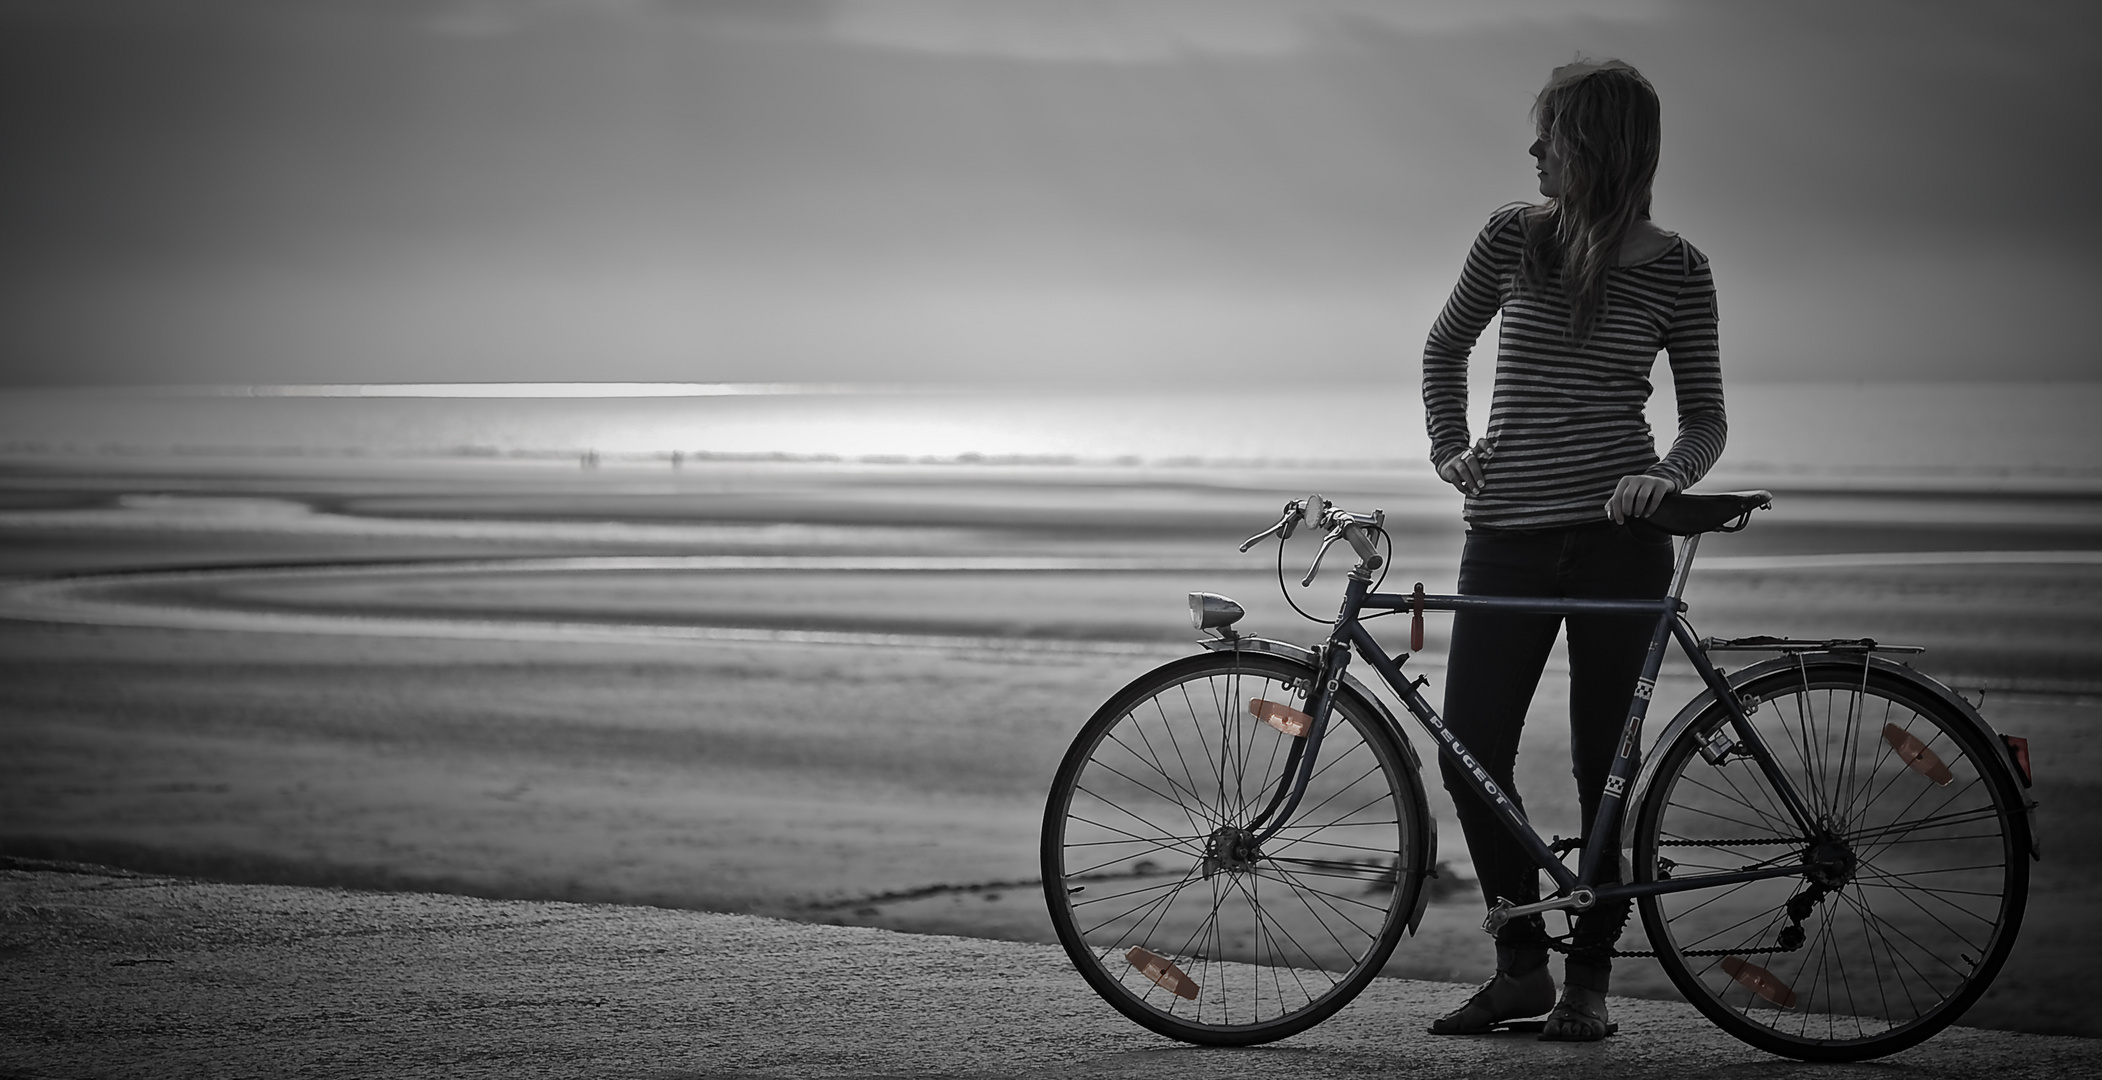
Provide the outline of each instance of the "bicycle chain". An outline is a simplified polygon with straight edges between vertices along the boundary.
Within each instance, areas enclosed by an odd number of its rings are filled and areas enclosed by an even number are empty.
[[[1682,957],[1743,956],[1765,955],[1795,952],[1800,946],[1791,947],[1779,945],[1754,949],[1730,949],[1684,950],[1676,953]],[[1565,938],[1550,937],[1545,944],[1549,950],[1566,954],[1574,953],[1578,949]],[[1655,958],[1660,954],[1653,950],[1642,950],[1624,951],[1616,948],[1607,950],[1610,957]]]
[[[1803,844],[1802,839],[1771,838],[1772,839],[1679,840],[1668,840],[1660,839],[1655,842],[1656,846],[1690,846],[1723,847],[1771,845]]]
[[[1799,844],[1800,840],[1775,838],[1770,839],[1720,840],[1656,840],[1656,846],[1692,846],[1725,847],[1782,844]],[[1737,956],[1768,955],[1793,952],[1800,948],[1799,944],[1795,946],[1773,946],[1756,949],[1729,949],[1683,950],[1676,954],[1683,957]],[[1659,954],[1653,950],[1638,950],[1626,951],[1611,949],[1608,956],[1635,958],[1656,958]],[[1577,948],[1560,938],[1550,938],[1547,943],[1549,950],[1569,954]]]
[[[1751,956],[1793,952],[1797,949],[1777,946],[1754,949],[1681,950],[1676,954],[1683,957],[1732,956]],[[1613,957],[1654,958],[1660,954],[1653,950],[1624,951],[1613,948],[1608,954]],[[1576,948],[1558,939],[1550,939],[1547,946],[1550,950],[1567,954]]]

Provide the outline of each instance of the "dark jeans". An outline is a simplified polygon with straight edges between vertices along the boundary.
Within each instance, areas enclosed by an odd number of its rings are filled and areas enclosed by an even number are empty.
[[[1667,592],[1674,561],[1668,536],[1605,524],[1548,530],[1469,529],[1458,579],[1460,594],[1596,598],[1658,598]],[[1527,710],[1564,615],[1463,612],[1454,617],[1443,719],[1514,803],[1521,804],[1512,773]],[[1655,622],[1647,616],[1569,615],[1567,619],[1573,766],[1585,828],[1598,808]],[[1518,904],[1539,900],[1538,869],[1446,755],[1439,757],[1487,902],[1502,898]],[[1569,981],[1603,991],[1610,971],[1609,949],[1626,921],[1628,904],[1600,904],[1577,918],[1568,969]],[[1499,944],[1528,958],[1520,970],[1537,966],[1532,957],[1544,958],[1545,922],[1537,915],[1507,923],[1498,936]],[[1600,873],[1603,881],[1620,881],[1618,836]]]

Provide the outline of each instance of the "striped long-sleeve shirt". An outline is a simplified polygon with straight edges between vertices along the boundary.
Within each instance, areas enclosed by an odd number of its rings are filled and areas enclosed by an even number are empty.
[[[1529,291],[1520,279],[1523,206],[1498,211],[1471,248],[1460,280],[1429,334],[1423,362],[1423,386],[1433,463],[1442,463],[1469,447],[1467,364],[1472,348],[1493,315],[1503,313],[1481,491],[1467,497],[1464,515],[1473,524],[1504,528],[1547,528],[1599,521],[1620,477],[1641,473],[1670,479],[1682,490],[1704,476],[1722,450],[1726,434],[1713,281],[1706,257],[1681,238],[1655,260],[1609,269],[1606,301],[1588,341],[1574,342],[1568,336],[1569,302],[1559,283]],[[1677,396],[1679,435],[1660,461],[1643,410],[1653,388],[1649,377],[1659,350],[1667,350]]]

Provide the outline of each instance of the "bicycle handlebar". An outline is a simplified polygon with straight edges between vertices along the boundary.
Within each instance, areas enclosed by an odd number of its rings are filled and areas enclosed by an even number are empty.
[[[1375,510],[1371,515],[1348,512],[1316,494],[1311,494],[1304,499],[1287,502],[1277,523],[1243,542],[1238,549],[1244,552],[1273,535],[1282,541],[1290,538],[1301,521],[1328,531],[1301,585],[1306,586],[1312,583],[1328,550],[1338,540],[1347,540],[1359,557],[1360,569],[1369,570],[1378,567],[1377,544],[1367,532],[1368,528],[1383,529],[1384,510]]]

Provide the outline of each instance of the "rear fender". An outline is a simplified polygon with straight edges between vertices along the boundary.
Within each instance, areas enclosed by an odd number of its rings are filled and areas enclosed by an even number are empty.
[[[1622,818],[1623,848],[1632,846],[1635,827],[1664,754],[1660,752],[1694,725],[1703,712],[1717,704],[1714,692],[1708,688],[1682,708],[1660,733],[1640,771]],[[1924,690],[1966,721],[1989,748],[2004,746],[2001,738],[1970,703],[1945,685],[1905,665],[1872,654],[1865,657],[1867,670],[1886,673],[1907,681]],[[1863,672],[1864,658],[1860,653],[1813,652],[1775,657],[1728,674],[1725,679],[1734,690],[1776,672],[1814,671],[1828,669],[1850,674]],[[2007,762],[1996,757],[2005,778],[2019,794],[2019,784]],[[2014,802],[2027,802],[2019,797]]]

